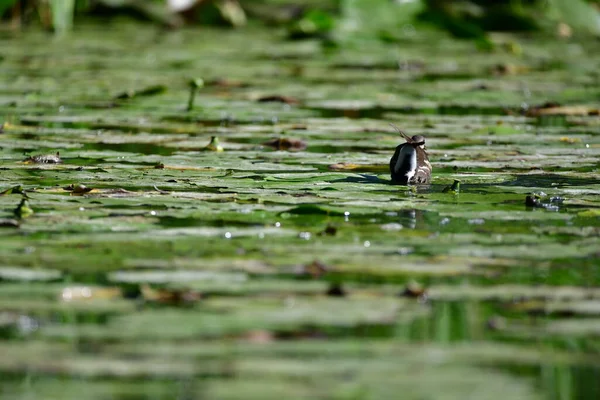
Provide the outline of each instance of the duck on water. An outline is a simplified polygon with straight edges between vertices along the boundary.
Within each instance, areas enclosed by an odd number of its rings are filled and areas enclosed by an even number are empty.
[[[395,152],[390,161],[390,166],[391,178],[393,183],[405,185],[410,184],[426,184],[430,182],[432,169],[425,147],[425,138],[420,135],[415,135],[410,137],[394,125],[392,125],[402,136],[407,141],[397,146]]]

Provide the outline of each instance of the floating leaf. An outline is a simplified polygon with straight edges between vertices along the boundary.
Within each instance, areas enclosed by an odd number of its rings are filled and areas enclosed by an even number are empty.
[[[24,194],[23,188],[21,185],[17,185],[0,192],[0,196],[8,195],[13,194]]]
[[[62,273],[57,270],[52,270],[31,268],[11,267],[0,267],[0,279],[15,281],[48,281],[60,279],[62,277]]]
[[[577,215],[581,217],[599,217],[600,215],[600,209],[598,208],[594,209],[591,209],[584,211],[579,212]]]
[[[334,170],[346,170],[371,171],[376,167],[376,169],[381,169],[383,170],[385,168],[379,168],[379,166],[373,166],[362,165],[350,163],[335,163],[337,164],[332,164],[328,166],[329,169]]]
[[[173,306],[188,306],[202,299],[202,294],[196,291],[184,289],[162,288],[155,289],[144,283],[141,287],[141,293],[144,300],[149,302]]]

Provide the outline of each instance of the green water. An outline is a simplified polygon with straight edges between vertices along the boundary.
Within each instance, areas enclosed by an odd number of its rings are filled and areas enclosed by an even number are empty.
[[[10,192],[0,196],[0,398],[5,399],[203,399],[276,398],[369,399],[594,399],[600,397],[600,287],[600,119],[598,115],[600,43],[543,37],[493,36],[499,44],[519,42],[523,54],[478,51],[473,44],[420,28],[396,45],[357,40],[332,51],[316,41],[286,42],[277,30],[184,30],[167,32],[144,25],[120,24],[107,26],[79,25],[70,37],[55,41],[42,31],[0,34],[0,121],[0,192],[21,184],[34,214],[18,220],[13,213],[24,195]],[[412,134],[425,135],[434,171],[431,185],[411,188],[389,184],[388,161],[400,140],[390,121]],[[589,107],[589,112],[537,117],[534,108],[548,102]],[[264,142],[285,137],[306,143],[304,150],[275,150]],[[60,153],[61,165],[23,162],[29,156]],[[187,112],[190,78],[206,81],[196,94],[194,110]],[[218,136],[224,152],[203,151],[212,136]],[[545,192],[535,208],[526,206],[526,195]],[[460,193],[443,192],[456,178],[461,181]],[[288,96],[288,103],[259,101],[267,96]],[[518,66],[515,73],[497,74],[498,65]],[[76,194],[70,185],[85,185],[90,191]]]

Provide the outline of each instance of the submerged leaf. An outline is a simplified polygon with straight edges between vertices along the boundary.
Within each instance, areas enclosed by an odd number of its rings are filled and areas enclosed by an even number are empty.
[[[298,139],[289,138],[275,138],[270,140],[263,143],[264,146],[272,147],[277,150],[294,151],[300,151],[306,149],[307,145],[305,141]]]

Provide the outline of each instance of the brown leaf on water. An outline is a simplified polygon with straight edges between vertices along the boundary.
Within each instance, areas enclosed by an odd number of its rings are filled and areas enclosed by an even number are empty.
[[[346,171],[369,172],[388,172],[390,167],[386,164],[361,164],[347,163],[343,162],[329,165],[328,168],[335,171]]]
[[[202,293],[193,290],[187,289],[163,288],[155,289],[146,284],[140,286],[140,291],[144,300],[148,302],[164,305],[179,306],[188,306],[202,299],[203,297]]]
[[[263,143],[264,146],[272,147],[277,150],[296,151],[300,151],[306,149],[307,143],[301,139],[287,138],[275,138],[270,140]]]
[[[300,103],[300,101],[294,97],[281,95],[267,95],[261,97],[256,101],[261,102],[276,102],[283,103],[291,105],[295,105]]]
[[[265,344],[273,342],[275,340],[275,336],[272,332],[265,330],[253,330],[246,333],[243,338],[250,343]]]
[[[523,74],[529,72],[529,68],[526,66],[504,63],[502,64],[498,64],[492,67],[490,72],[494,75],[514,75]]]
[[[104,198],[117,198],[128,197],[139,196],[143,195],[143,192],[131,191],[121,188],[112,188],[108,189],[95,189],[89,193],[92,196]]]
[[[422,298],[427,295],[426,294],[426,290],[424,286],[417,282],[413,281],[412,281],[408,283],[400,294],[400,295],[404,297],[415,298]]]
[[[530,108],[527,113],[528,116],[541,116],[562,115],[566,116],[573,115],[581,116],[596,115],[600,115],[600,109],[588,106],[582,105],[578,105],[562,106],[555,102],[549,102],[536,107]]]
[[[319,278],[325,274],[330,271],[330,267],[319,261],[315,259],[312,263],[302,266],[299,272],[300,275],[309,276],[313,278]]]
[[[351,163],[347,163],[343,162],[345,163],[338,163],[329,165],[328,168],[331,170],[354,170],[360,168],[361,166],[357,164]]]
[[[286,126],[286,129],[295,130],[307,130],[308,128],[306,124],[295,124],[297,123]]]
[[[511,311],[524,312],[528,313],[530,315],[545,315],[545,310],[546,300],[530,299],[531,300],[526,300],[514,302],[507,305],[507,308],[511,310]]]
[[[564,136],[559,139],[562,142],[573,144],[576,143],[580,143],[581,141],[581,139],[580,138],[576,138],[564,137]]]

